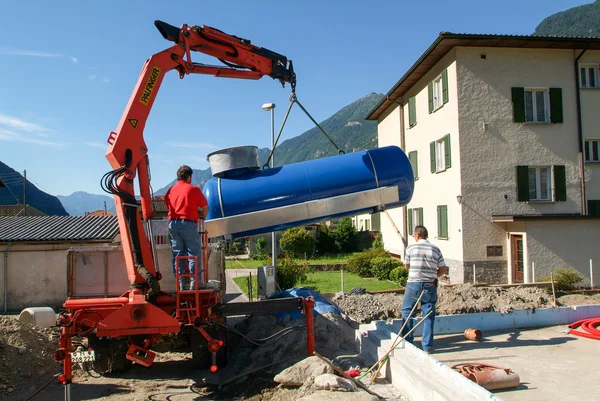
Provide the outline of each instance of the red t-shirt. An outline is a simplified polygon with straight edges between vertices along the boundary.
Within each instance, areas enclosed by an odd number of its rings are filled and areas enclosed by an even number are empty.
[[[198,222],[198,209],[207,206],[207,201],[199,188],[188,183],[180,179],[175,185],[168,190],[164,197],[166,205],[168,209],[168,219],[188,219]]]

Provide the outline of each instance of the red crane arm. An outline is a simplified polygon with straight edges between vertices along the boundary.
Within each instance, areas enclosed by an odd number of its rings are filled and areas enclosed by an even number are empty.
[[[259,79],[266,75],[278,80],[283,84],[290,82],[294,93],[296,80],[291,61],[284,56],[266,49],[255,46],[248,40],[227,34],[214,28],[203,26],[189,26],[185,24],[178,28],[160,21],[155,21],[156,26],[164,38],[175,43],[173,46],[150,57],[146,62],[120,121],[115,132],[111,132],[108,138],[109,147],[105,155],[113,169],[104,176],[102,183],[104,190],[114,195],[126,265],[130,282],[141,287],[156,284],[156,271],[150,241],[144,234],[144,230],[134,190],[134,179],[137,175],[139,182],[143,220],[152,219],[148,150],[142,134],[151,109],[165,74],[174,69],[178,71],[181,78],[190,73],[201,74],[208,74],[220,77],[244,79]],[[191,62],[191,51],[201,52],[218,58],[226,66],[213,66]]]

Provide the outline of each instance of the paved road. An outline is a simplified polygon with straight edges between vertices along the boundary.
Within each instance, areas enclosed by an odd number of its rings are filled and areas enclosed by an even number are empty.
[[[247,302],[248,298],[239,287],[232,278],[237,277],[248,276],[251,272],[255,273],[257,271],[254,269],[226,269],[226,281],[227,279],[226,288],[227,292],[226,297],[226,303],[235,302]]]

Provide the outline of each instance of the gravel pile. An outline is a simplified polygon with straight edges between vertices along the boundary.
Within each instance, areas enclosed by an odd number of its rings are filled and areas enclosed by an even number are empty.
[[[58,340],[57,333],[51,329],[46,329],[23,324],[12,316],[0,316],[0,399],[7,399],[15,397],[19,400],[18,394],[32,393],[51,378],[51,376],[60,371],[60,365],[53,358],[53,353],[58,349]]]

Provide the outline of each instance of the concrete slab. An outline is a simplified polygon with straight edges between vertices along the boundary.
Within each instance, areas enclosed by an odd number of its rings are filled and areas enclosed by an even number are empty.
[[[484,338],[482,342],[466,341],[462,334],[435,336],[435,345],[436,353],[430,356],[449,366],[459,363],[470,362],[478,362],[512,369],[519,374],[521,383],[519,387],[511,390],[493,391],[495,395],[506,401],[537,401],[557,399],[564,401],[587,400],[600,400],[597,381],[598,357],[600,353],[600,342],[567,334],[566,326],[560,326],[531,329],[512,329],[483,332]]]

